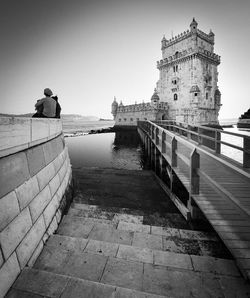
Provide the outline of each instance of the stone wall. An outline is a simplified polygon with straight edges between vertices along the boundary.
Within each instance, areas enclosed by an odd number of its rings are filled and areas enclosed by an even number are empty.
[[[66,198],[71,191],[71,182],[72,178],[71,167],[67,150],[62,132],[62,125],[60,120],[54,119],[38,119],[5,117],[0,119],[0,236],[0,297],[4,296],[22,269],[26,266],[32,266],[42,249],[44,244],[50,235],[54,233],[61,219],[66,203]]]
[[[152,121],[157,120],[162,120],[164,115],[167,115],[168,106],[167,103],[157,103],[153,104],[149,102],[147,103],[135,104],[133,105],[119,106],[115,114],[114,113],[115,119],[115,126],[137,126],[137,122],[140,121],[144,121],[148,120]]]

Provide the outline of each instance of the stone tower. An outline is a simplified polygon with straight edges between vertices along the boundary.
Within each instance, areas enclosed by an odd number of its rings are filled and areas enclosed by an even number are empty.
[[[162,60],[157,62],[157,67],[160,72],[160,77],[157,83],[157,92],[161,102],[167,102],[169,107],[168,112],[168,119],[171,119],[189,124],[207,124],[214,125],[218,124],[218,115],[221,104],[220,96],[220,92],[217,85],[218,79],[218,74],[217,67],[220,63],[220,57],[214,53],[214,33],[210,30],[209,35],[198,29],[198,24],[194,18],[190,25],[190,29],[168,40],[164,36],[161,42]]]

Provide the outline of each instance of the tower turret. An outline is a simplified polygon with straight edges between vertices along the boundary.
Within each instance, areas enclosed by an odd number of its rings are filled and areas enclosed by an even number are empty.
[[[161,48],[162,50],[166,47],[167,43],[167,41],[165,37],[165,35],[164,35],[161,41]]]
[[[117,113],[118,105],[117,100],[116,102],[116,97],[114,97],[114,100],[112,104],[112,111],[111,112],[115,120],[115,118]]]
[[[210,28],[209,36],[212,41],[213,43],[214,41],[214,36],[215,36],[211,29]]]
[[[193,33],[197,33],[197,28],[198,24],[195,19],[194,17],[190,25],[190,31]]]
[[[154,93],[151,98],[151,104],[152,106],[156,106],[158,103],[160,99],[157,93],[156,87],[154,90]]]

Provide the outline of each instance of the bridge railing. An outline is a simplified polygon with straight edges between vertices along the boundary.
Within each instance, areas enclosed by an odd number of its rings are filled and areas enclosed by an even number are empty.
[[[152,122],[166,129],[171,132],[173,132],[185,137],[189,140],[193,142],[198,145],[202,145],[213,151],[214,153],[226,156],[228,158],[235,161],[235,159],[227,155],[222,154],[221,145],[225,145],[226,147],[231,148],[238,151],[243,153],[242,164],[243,168],[250,168],[250,136],[245,135],[213,128],[204,126],[192,126],[185,123],[179,122],[177,123],[173,121],[165,120],[159,121]],[[221,139],[226,136],[232,136],[237,137],[242,139],[242,147],[237,144],[233,144],[229,142]]]
[[[182,168],[182,173],[188,179],[181,179],[186,181],[185,185],[189,191],[190,194],[199,194],[199,176],[200,160],[200,156],[196,149],[196,146],[188,141],[182,138],[177,136],[173,133],[160,126],[152,122],[148,121],[139,121],[138,126],[152,141],[156,147],[161,153],[164,158],[171,167],[170,179],[172,184],[172,169],[176,172],[178,172],[178,168]],[[172,185],[171,185],[170,189],[172,189]]]

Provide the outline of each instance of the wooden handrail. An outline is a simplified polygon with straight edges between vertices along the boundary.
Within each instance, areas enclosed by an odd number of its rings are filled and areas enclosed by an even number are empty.
[[[205,146],[210,149],[212,149],[211,147],[212,143],[214,148],[214,153],[221,154],[221,144],[237,150],[243,152],[243,168],[250,168],[250,136],[222,130],[199,125],[193,126],[181,122],[177,123],[173,121],[167,120],[162,120],[160,121],[154,121],[155,125],[160,125],[169,131],[173,131],[173,130],[183,136],[183,132],[186,133],[186,138],[200,145],[201,144]],[[225,134],[230,135],[237,137],[242,138],[243,142],[243,147],[238,146],[221,140],[221,135]],[[205,131],[214,132],[214,137],[209,136],[203,133]],[[211,142],[210,146],[202,144],[205,139]],[[192,136],[196,136],[197,140],[193,140]],[[188,129],[190,127],[198,131],[192,131],[194,130]]]

